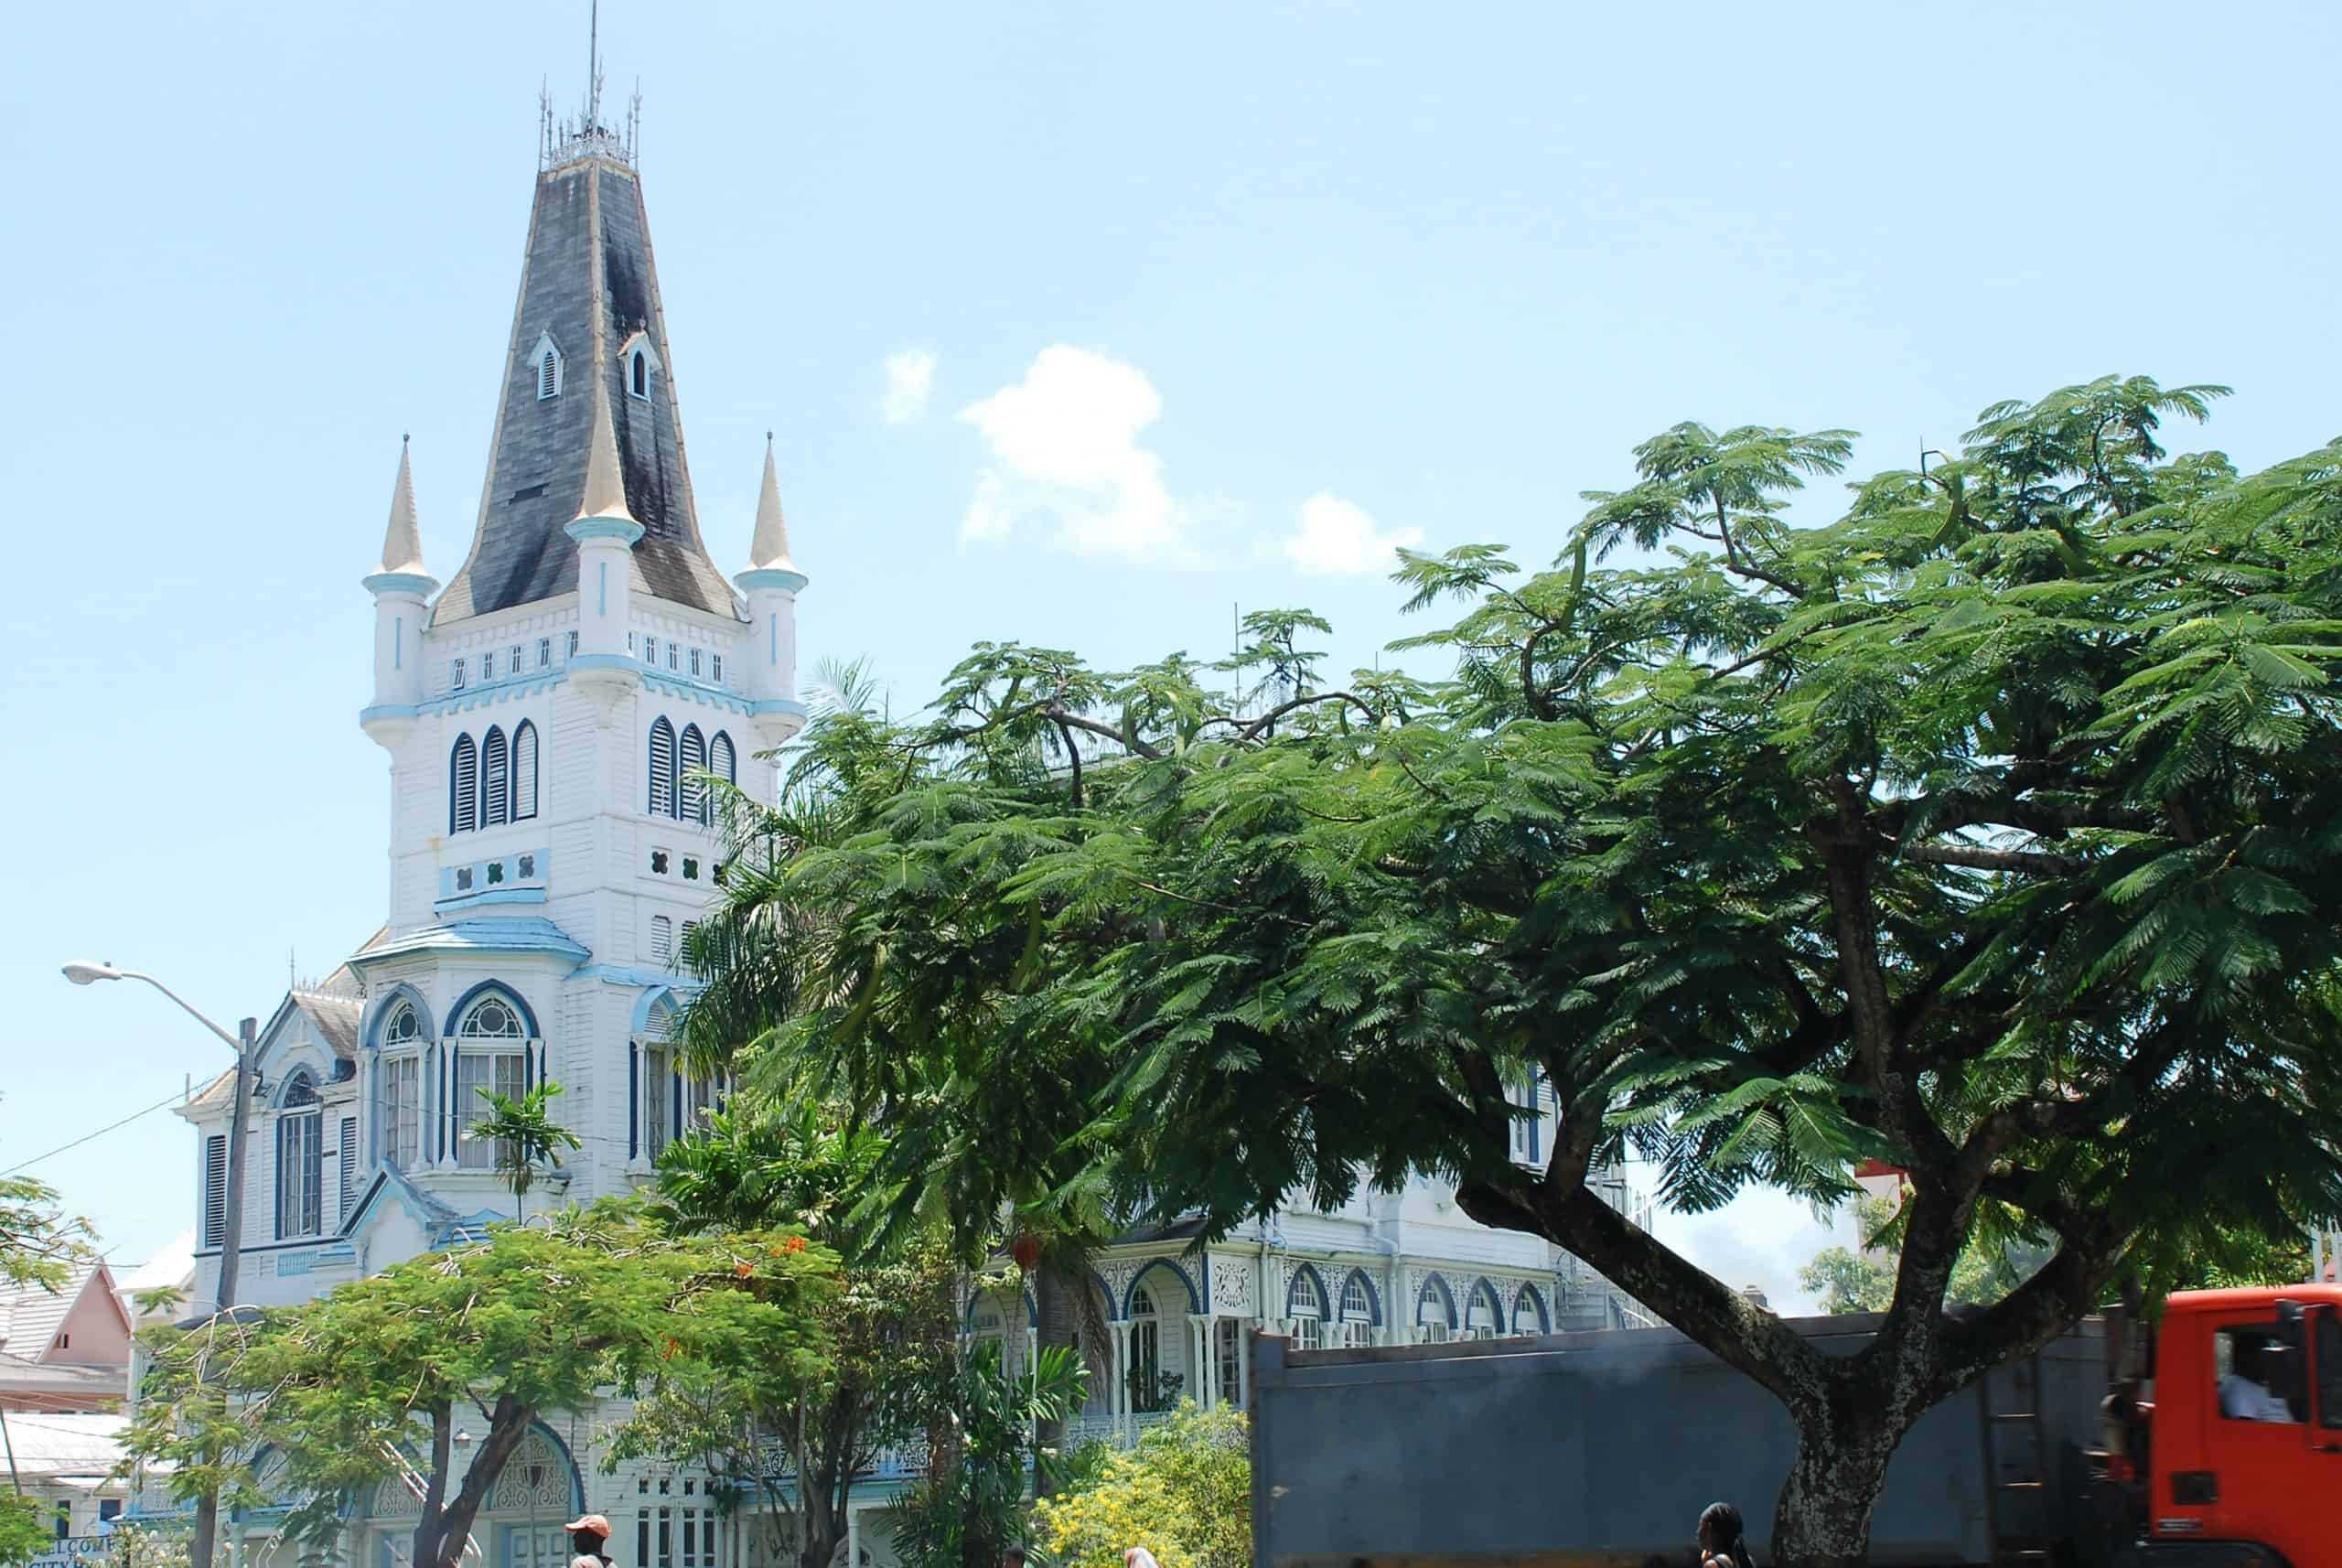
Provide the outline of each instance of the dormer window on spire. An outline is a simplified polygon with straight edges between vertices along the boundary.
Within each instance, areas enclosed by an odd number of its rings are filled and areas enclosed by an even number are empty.
[[[635,331],[620,349],[619,362],[622,371],[622,384],[628,397],[643,401],[650,401],[651,377],[660,368],[652,339],[644,331]]]
[[[532,351],[531,361],[534,368],[538,399],[542,401],[557,397],[563,390],[564,358],[548,333],[542,335]]]

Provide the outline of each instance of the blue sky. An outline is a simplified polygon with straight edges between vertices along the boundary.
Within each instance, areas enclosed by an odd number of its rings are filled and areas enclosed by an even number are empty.
[[[972,639],[1017,638],[1079,649],[1101,665],[1226,647],[1231,606],[1311,605],[1335,620],[1338,669],[1405,629],[1378,566],[1391,542],[1503,541],[1542,559],[1577,513],[1576,492],[1621,482],[1633,442],[1681,418],[1859,429],[1858,472],[1952,441],[1984,403],[2115,371],[2238,387],[2205,438],[2254,467],[2329,438],[2337,306],[2330,77],[2342,22],[2317,5],[1020,6],[660,5],[609,0],[602,26],[612,94],[643,84],[642,165],[703,527],[720,566],[744,565],[764,430],[776,432],[808,659],[864,657],[913,706]],[[16,298],[0,413],[12,608],[0,682],[13,897],[0,902],[0,974],[18,1021],[0,1051],[0,1169],[162,1099],[225,1053],[152,993],[69,988],[54,965],[81,953],[153,970],[221,1020],[269,1011],[288,968],[321,974],[381,919],[386,769],[353,720],[369,687],[371,566],[403,432],[412,432],[427,564],[449,577],[469,538],[528,209],[540,80],[566,109],[583,87],[585,0],[486,5],[38,7],[14,16],[0,122]],[[162,1112],[36,1165],[134,1262],[188,1222],[190,1136]],[[1793,1206],[1759,1202],[1671,1231],[1726,1276],[1789,1296],[1791,1264],[1821,1236]]]

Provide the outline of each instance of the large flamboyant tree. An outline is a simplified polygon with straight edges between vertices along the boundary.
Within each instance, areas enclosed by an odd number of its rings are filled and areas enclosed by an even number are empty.
[[[955,673],[931,721],[904,726],[850,713],[813,727],[799,778],[820,786],[746,835],[769,851],[725,918],[782,933],[766,956],[790,989],[773,1068],[825,1074],[926,1144],[985,1157],[989,1109],[1006,1103],[1165,1212],[1198,1208],[1216,1231],[1299,1195],[1324,1205],[1422,1171],[1453,1178],[1468,1214],[1560,1243],[1783,1402],[1800,1439],[1769,1533],[1784,1565],[1859,1563],[1890,1455],[1923,1411],[2090,1311],[2115,1277],[2336,1208],[2342,929],[2342,445],[2243,478],[2218,456],[2167,457],[2157,432],[2218,392],[2111,379],[1987,411],[1955,458],[1862,482],[1834,521],[1793,528],[1783,509],[1806,478],[1842,471],[1847,435],[1679,425],[1637,448],[1633,487],[1597,497],[1543,572],[1481,545],[1402,562],[1413,609],[1460,601],[1460,619],[1412,643],[1455,660],[1441,680],[1362,672],[1329,689],[1300,642],[1314,617],[1257,617],[1249,661],[1279,669],[1275,695],[1241,703],[1187,660],[1107,676],[1060,652],[984,645]],[[1708,1208],[1755,1184],[1828,1198],[1864,1156],[1909,1173],[1892,1302],[1864,1350],[1832,1357],[1611,1208],[1587,1177],[1629,1152],[1655,1160],[1674,1205]],[[1981,1312],[1946,1310],[1953,1265],[1979,1230],[2050,1248],[2039,1270]],[[1515,1163],[1513,1124],[1532,1079],[1561,1106],[1559,1144],[1540,1169]]]

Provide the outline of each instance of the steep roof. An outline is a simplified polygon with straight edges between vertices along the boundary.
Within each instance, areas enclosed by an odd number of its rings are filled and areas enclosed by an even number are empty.
[[[53,1293],[37,1283],[0,1287],[0,1349],[38,1362],[47,1359],[52,1340],[85,1292],[96,1284],[119,1314],[113,1276],[102,1260],[77,1267],[59,1289]]]
[[[619,156],[599,151],[555,164],[538,177],[489,465],[471,553],[434,607],[433,624],[443,625],[566,594],[577,587],[577,547],[564,530],[581,511],[593,464],[597,406],[608,410],[626,511],[646,530],[632,550],[634,592],[725,617],[739,615],[731,589],[706,552],[699,532],[685,460],[669,347],[639,180]],[[644,396],[630,392],[628,346],[639,338],[648,358]],[[540,348],[549,341],[559,360],[558,391],[545,397]]]

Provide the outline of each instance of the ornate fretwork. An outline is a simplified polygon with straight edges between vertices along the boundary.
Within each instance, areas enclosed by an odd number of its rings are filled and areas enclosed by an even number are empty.
[[[573,1506],[574,1487],[568,1462],[542,1433],[531,1433],[509,1459],[497,1480],[488,1507],[496,1512],[533,1513],[564,1512]]]

